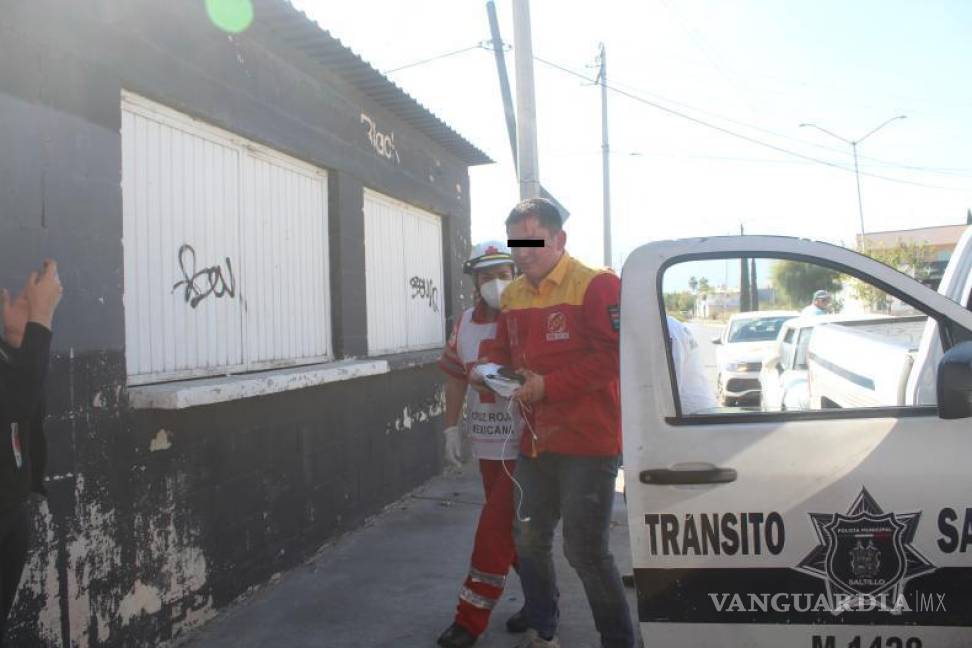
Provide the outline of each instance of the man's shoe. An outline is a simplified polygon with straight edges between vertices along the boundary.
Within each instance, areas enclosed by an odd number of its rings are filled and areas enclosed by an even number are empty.
[[[437,641],[438,646],[445,648],[469,648],[475,644],[477,637],[471,634],[470,632],[460,625],[453,623],[442,634]]]
[[[530,628],[521,642],[516,645],[516,648],[560,648],[559,639],[555,636],[548,640],[541,638],[535,629]]]
[[[528,628],[528,625],[525,612],[525,608],[521,608],[518,612],[508,618],[505,624],[508,632],[517,634],[526,632]]]

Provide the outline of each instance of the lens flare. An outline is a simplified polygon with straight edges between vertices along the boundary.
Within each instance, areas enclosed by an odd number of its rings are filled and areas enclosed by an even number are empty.
[[[254,16],[252,0],[205,0],[205,5],[208,16],[215,26],[228,33],[240,33],[246,30],[252,23]]]

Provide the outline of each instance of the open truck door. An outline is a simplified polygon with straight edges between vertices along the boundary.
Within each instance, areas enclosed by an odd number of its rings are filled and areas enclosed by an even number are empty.
[[[907,385],[906,396],[908,404],[932,404],[936,403],[937,381],[937,370],[943,354],[943,349],[936,319],[928,319],[915,360],[917,370],[913,372]],[[952,253],[938,288],[940,294],[972,310],[972,227],[967,227]]]
[[[639,619],[645,644],[670,647],[942,648],[972,645],[972,426],[967,418],[972,404],[972,314],[961,305],[884,265],[844,248],[792,238],[748,236],[660,242],[640,247],[629,256],[622,274],[621,379],[625,480]],[[779,278],[786,268],[812,266],[841,289],[845,303],[876,304],[893,296],[933,320],[946,358],[941,362],[947,382],[937,384],[938,402],[862,408],[775,412],[738,408],[685,412],[679,397],[678,372],[672,361],[664,299],[690,274],[680,264],[740,268],[739,260],[756,258],[761,277]]]

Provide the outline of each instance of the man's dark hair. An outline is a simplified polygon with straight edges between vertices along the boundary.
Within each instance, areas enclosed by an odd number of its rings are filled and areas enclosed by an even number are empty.
[[[553,233],[561,232],[562,226],[561,216],[556,206],[549,200],[542,198],[531,198],[519,202],[511,211],[505,222],[506,227],[521,222],[531,215],[537,218],[541,226]]]

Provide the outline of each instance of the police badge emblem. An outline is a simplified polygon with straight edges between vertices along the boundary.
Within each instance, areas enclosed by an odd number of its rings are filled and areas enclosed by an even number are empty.
[[[896,520],[894,513],[879,515],[863,510],[853,516],[834,514],[830,523],[823,527],[827,544],[826,568],[832,583],[845,593],[877,596],[894,588],[904,575],[906,564],[903,543],[903,535],[906,525]]]
[[[827,592],[835,614],[858,605],[876,605],[892,607],[902,594],[906,583],[912,578],[936,569],[913,545],[921,513],[885,513],[866,489],[863,488],[846,513],[811,513],[810,517],[820,544],[808,554],[796,569],[825,580]]]

